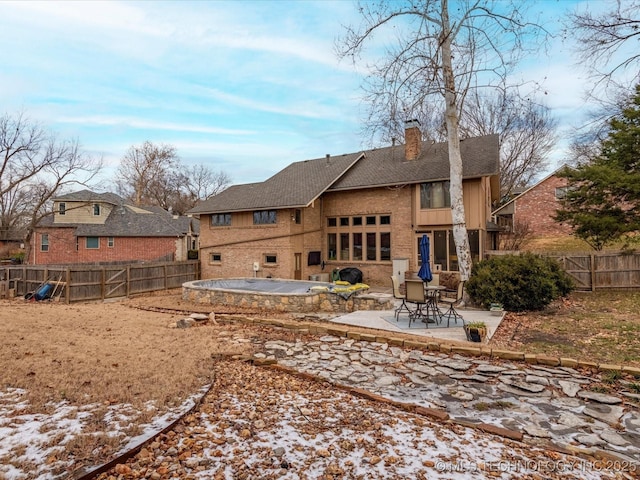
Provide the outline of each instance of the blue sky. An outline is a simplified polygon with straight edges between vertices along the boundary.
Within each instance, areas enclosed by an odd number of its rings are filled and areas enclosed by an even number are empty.
[[[337,155],[368,148],[359,134],[364,111],[360,100],[362,72],[356,72],[349,61],[339,61],[334,52],[334,40],[344,33],[343,25],[358,23],[359,17],[353,1],[242,1],[46,2],[1,0],[0,13],[0,114],[22,111],[62,137],[78,137],[85,151],[104,157],[107,167],[103,178],[109,179],[128,147],[149,141],[174,145],[185,164],[203,163],[229,174],[233,183],[262,181],[294,161]],[[582,95],[585,74],[573,64],[569,47],[557,41],[548,57],[542,53],[523,64],[522,78],[541,83],[547,93],[544,100],[561,122],[561,135],[566,137],[572,125],[580,125],[586,108]],[[561,12],[576,5],[574,0],[548,0],[537,3],[536,10],[543,13],[547,28],[554,29]],[[563,158],[564,140],[555,152],[553,167]]]

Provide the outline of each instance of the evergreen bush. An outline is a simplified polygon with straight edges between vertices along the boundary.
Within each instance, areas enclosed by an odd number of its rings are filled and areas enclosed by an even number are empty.
[[[474,302],[488,308],[491,303],[501,303],[505,310],[512,311],[541,310],[554,300],[566,295],[573,290],[574,285],[571,278],[554,259],[530,253],[524,253],[520,255],[497,256],[474,264],[470,278],[466,286],[467,292]]]

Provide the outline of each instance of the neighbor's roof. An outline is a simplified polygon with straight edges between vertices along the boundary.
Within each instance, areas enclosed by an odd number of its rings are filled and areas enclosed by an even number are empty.
[[[105,193],[97,193],[86,189],[62,195],[54,198],[53,201],[68,201],[70,202],[75,201],[92,203],[90,202],[99,202],[113,204],[113,205],[132,204],[132,203],[116,194],[107,192]]]
[[[404,144],[361,152],[298,162],[293,163],[264,182],[236,185],[205,201],[201,202],[188,212],[195,214],[218,213],[265,209],[293,208],[308,206],[324,192],[351,190],[443,180],[449,179],[449,167],[447,143],[422,142],[420,158],[410,161],[405,161]],[[463,162],[463,178],[469,178],[499,175],[499,145],[498,134],[461,140],[461,151]]]
[[[184,236],[189,233],[197,235],[199,231],[199,220],[186,216],[175,216],[160,207],[138,207],[114,194],[96,194],[87,190],[76,192],[81,195],[70,194],[55,198],[56,200],[69,201],[104,202],[117,205],[111,212],[103,224],[67,223],[54,222],[53,214],[46,217],[37,225],[40,227],[75,228],[75,235],[83,236],[144,237],[171,237]],[[122,202],[114,200],[119,198]]]

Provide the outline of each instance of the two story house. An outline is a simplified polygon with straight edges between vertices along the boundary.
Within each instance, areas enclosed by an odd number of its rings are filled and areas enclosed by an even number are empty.
[[[54,198],[54,213],[44,218],[37,226],[32,236],[28,264],[62,264],[149,261],[186,260],[189,250],[196,250],[198,246],[199,220],[190,217],[174,215],[159,207],[139,207],[113,193],[96,193],[86,189]]]
[[[434,270],[457,271],[458,265],[452,233],[452,219],[449,194],[449,163],[446,143],[423,142],[419,122],[407,122],[404,144],[293,163],[263,182],[236,185],[197,205],[189,212],[201,218],[200,250],[202,278],[223,278],[243,276],[256,276],[298,279],[316,278],[327,280],[334,269],[355,267],[363,271],[363,281],[372,285],[387,285],[396,265],[405,270],[417,271],[420,267],[419,242],[424,233],[431,239],[430,261]],[[473,256],[477,261],[494,241],[490,227],[491,205],[499,196],[499,144],[497,134],[462,140],[463,185],[466,222]]]

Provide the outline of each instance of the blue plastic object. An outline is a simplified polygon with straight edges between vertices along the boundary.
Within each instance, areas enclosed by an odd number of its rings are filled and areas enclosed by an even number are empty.
[[[52,292],[53,287],[50,283],[46,283],[40,287],[35,293],[34,296],[35,300],[40,301],[49,298]]]

